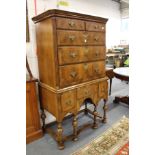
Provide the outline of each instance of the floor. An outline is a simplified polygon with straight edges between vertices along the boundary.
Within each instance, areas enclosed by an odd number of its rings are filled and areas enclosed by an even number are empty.
[[[78,137],[78,141],[75,142],[71,141],[66,141],[65,144],[65,149],[63,150],[58,150],[57,148],[57,144],[53,138],[49,135],[45,133],[44,137],[38,140],[26,145],[26,154],[29,155],[61,155],[61,154],[65,155],[69,155],[85,145],[95,138],[97,137],[110,127],[123,116],[129,117],[129,107],[126,105],[122,103],[118,104],[113,104],[113,100],[115,95],[128,95],[129,93],[129,85],[125,81],[121,81],[115,78],[113,79],[112,88],[112,92],[110,97],[109,95],[108,103],[107,122],[106,124],[99,123],[99,125],[97,129],[89,129],[82,131]],[[72,132],[72,128],[71,121],[72,123],[72,118],[68,118],[70,119],[67,119],[63,122],[64,134],[71,134]],[[85,123],[92,122],[92,119],[82,114],[81,113],[78,117],[78,125],[81,125]],[[100,101],[97,111],[102,115],[103,113],[102,107],[103,107],[104,102]],[[56,125],[52,125],[52,129],[56,129]]]

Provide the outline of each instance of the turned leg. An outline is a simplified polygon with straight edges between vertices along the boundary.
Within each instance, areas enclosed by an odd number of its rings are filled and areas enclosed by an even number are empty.
[[[64,149],[64,144],[62,134],[63,133],[62,124],[61,122],[58,122],[57,131],[57,137],[58,147],[60,150]]]
[[[41,110],[41,114],[42,124],[43,122],[42,129],[44,133],[45,131],[45,120],[46,116],[43,108]]]
[[[85,102],[85,111],[84,112],[86,116],[88,113],[87,106],[87,102]]]
[[[78,140],[77,135],[77,123],[78,125],[77,120],[77,116],[75,114],[73,120],[72,126],[73,124],[73,136],[74,134],[73,140],[76,141]]]
[[[103,116],[102,123],[106,123],[107,121],[106,113],[107,109],[107,102],[108,101],[104,100],[103,112],[104,112]]]
[[[95,129],[99,126],[97,126],[97,120],[96,122],[97,118],[96,120],[97,116],[96,105],[94,105],[94,110],[93,115],[94,113],[94,118],[93,129]]]

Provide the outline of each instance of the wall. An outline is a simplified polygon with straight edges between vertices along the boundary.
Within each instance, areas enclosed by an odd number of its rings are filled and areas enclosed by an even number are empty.
[[[120,36],[122,41],[127,44],[129,43],[129,33],[128,29],[129,21],[129,4],[128,0],[124,0],[124,2],[122,2],[120,6],[121,16],[121,32]],[[125,2],[126,1],[128,2]]]
[[[111,0],[68,0],[68,1],[70,5],[67,7],[60,7],[60,9],[62,9],[81,13],[93,15],[108,18],[107,26],[106,41],[107,48],[112,47],[110,46],[116,45],[120,43],[120,28],[121,22],[120,7],[119,3],[115,2]],[[36,45],[35,30],[35,26],[32,21],[31,18],[36,15],[35,14],[35,7],[34,2],[35,0],[27,0],[28,5],[29,25],[30,37],[30,41],[27,45],[26,50],[29,63],[34,77],[39,78],[38,73],[37,59],[36,50]],[[57,7],[57,0],[36,0],[37,3],[37,14],[41,13],[49,9],[56,9]],[[46,121],[49,122],[53,120],[53,119],[49,114]]]

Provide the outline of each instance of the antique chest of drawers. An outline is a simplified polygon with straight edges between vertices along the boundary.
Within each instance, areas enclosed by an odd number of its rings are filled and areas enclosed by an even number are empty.
[[[40,99],[42,111],[45,109],[53,115],[55,116],[58,124],[58,130],[57,128],[56,138],[58,143],[59,149],[63,149],[64,145],[63,143],[64,139],[62,135],[63,130],[62,127],[62,122],[66,114],[71,113],[73,114],[73,139],[76,140],[78,131],[77,128],[77,115],[79,111],[82,104],[88,99],[92,102],[94,106],[94,110],[92,113],[94,116],[94,121],[93,128],[97,127],[96,120],[97,115],[96,108],[98,103],[101,99],[105,100],[103,122],[107,121],[106,120],[106,101],[108,97],[108,86],[107,79],[105,72],[105,59],[106,51],[105,53],[106,46],[105,44],[106,26],[107,19],[104,18],[87,15],[59,10],[49,10],[31,19],[36,23],[36,32],[37,48],[39,71],[40,81],[39,85]],[[43,125],[45,126],[45,116],[42,112]]]

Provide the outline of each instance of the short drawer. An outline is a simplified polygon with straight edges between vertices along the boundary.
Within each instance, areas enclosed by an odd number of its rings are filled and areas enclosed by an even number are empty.
[[[105,58],[105,47],[103,46],[93,46],[81,47],[77,47],[73,46],[71,47],[59,47],[58,50],[59,64],[61,65],[75,63],[91,61],[98,60],[104,60]]]
[[[106,76],[105,67],[105,61],[97,61],[99,62],[95,62],[92,64],[92,68],[93,78],[96,78],[94,79],[104,77]]]
[[[87,32],[88,36],[87,37],[87,44],[92,45],[105,45],[105,33],[101,32]]]
[[[96,95],[98,88],[98,86],[94,84],[92,85],[85,86],[83,87],[77,88],[77,99],[86,98],[94,96],[95,93]]]
[[[105,32],[105,24],[93,22],[86,22],[86,30],[89,31],[98,31]]]
[[[100,78],[105,76],[105,61],[100,61],[96,62],[84,63],[72,65],[60,66],[59,69],[60,85],[61,88],[68,86],[75,85],[73,84],[78,84],[82,82],[84,82],[95,79]]]
[[[68,112],[70,111],[68,110],[74,109],[76,106],[76,91],[74,90],[70,90],[72,91],[68,91],[61,94],[61,107],[63,112],[69,111]]]
[[[99,85],[99,96],[104,98],[107,99],[108,97],[108,81],[102,81],[104,82],[100,82]]]
[[[57,31],[58,41],[58,45],[105,45],[105,34],[102,32],[89,32],[75,31],[71,31],[59,30]]]
[[[62,29],[77,30],[84,30],[85,28],[84,21],[80,20],[72,19],[68,18],[64,18],[58,17],[56,19],[56,23],[57,29]]]

